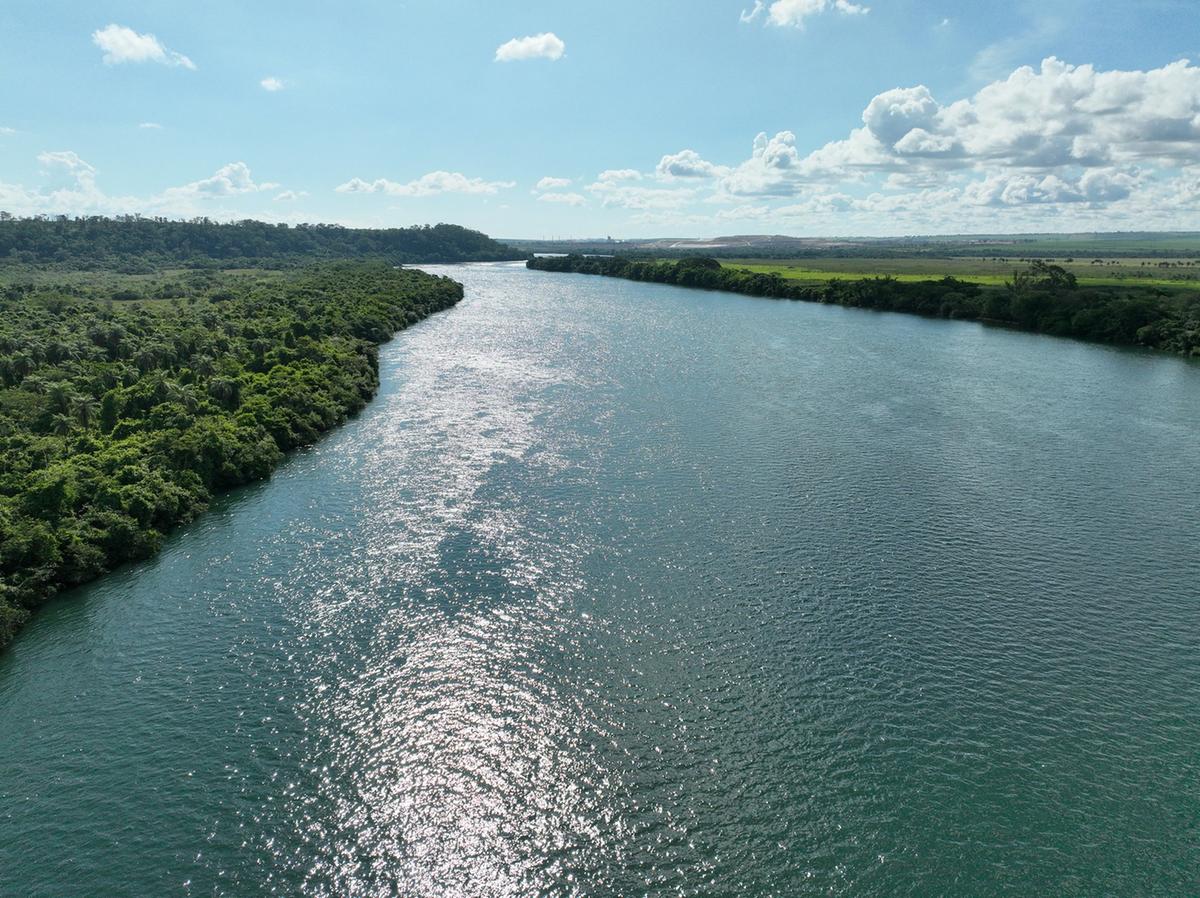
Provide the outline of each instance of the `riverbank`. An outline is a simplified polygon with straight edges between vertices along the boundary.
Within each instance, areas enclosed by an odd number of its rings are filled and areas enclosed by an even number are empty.
[[[379,386],[377,346],[410,325],[457,303],[464,293],[456,281],[381,263],[330,263],[290,272],[196,272],[140,280],[135,289],[116,276],[74,278],[64,283],[8,284],[0,295],[0,593],[0,648],[8,642],[37,606],[62,589],[79,585],[125,562],[155,554],[165,533],[196,516],[215,493],[268,477],[287,451],[312,443],[366,405]]]
[[[761,271],[727,266],[713,258],[691,257],[675,261],[644,261],[618,257],[570,255],[532,258],[526,265],[533,270],[590,274],[771,298],[807,301],[952,319],[972,320],[1052,335],[1127,346],[1140,346],[1185,355],[1200,356],[1200,291],[1169,292],[1155,287],[1080,286],[1075,276],[1060,266],[1038,262],[1014,273],[1005,285],[981,284],[948,276],[940,279],[903,280],[888,276],[844,280],[836,278],[814,283],[783,276],[779,271]]]

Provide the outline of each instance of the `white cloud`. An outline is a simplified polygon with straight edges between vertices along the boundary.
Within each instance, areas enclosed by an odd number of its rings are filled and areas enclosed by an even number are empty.
[[[940,107],[924,85],[913,88],[899,88],[884,92],[872,99],[862,116],[863,122],[878,139],[893,147],[903,138],[915,129],[927,129],[935,126],[935,119]]]
[[[755,221],[770,218],[774,213],[770,206],[762,205],[754,205],[746,204],[734,208],[721,210],[716,214],[716,218],[721,221]]]
[[[969,66],[969,73],[974,83],[980,84],[1004,78],[1018,66],[1028,60],[1041,58],[1060,41],[1063,35],[1078,29],[1079,15],[1064,15],[1062,3],[1054,4],[1045,3],[1040,0],[1018,0],[1013,5],[1014,19],[1027,23],[1024,30],[1003,37],[979,50]]]
[[[187,56],[168,49],[152,34],[141,34],[128,27],[111,24],[92,33],[93,43],[103,51],[103,62],[109,65],[132,63],[153,62],[170,66],[176,66],[194,70],[196,66]]]
[[[642,175],[639,171],[632,169],[610,169],[600,173],[596,179],[600,182],[609,183],[621,181],[634,181],[641,180]]]
[[[269,92],[277,92],[282,90],[286,87],[286,83],[277,77],[269,76],[264,78],[260,82],[260,86],[265,90]]]
[[[0,209],[18,215],[57,214],[145,214],[189,217],[200,215],[231,219],[248,217],[244,202],[262,196],[264,192],[278,190],[280,185],[268,182],[255,182],[248,167],[244,163],[236,162],[222,167],[211,177],[142,197],[108,195],[97,184],[97,169],[72,150],[42,152],[37,159],[48,182],[44,190],[0,182]],[[250,214],[265,220],[279,220],[262,206]],[[276,198],[299,198],[307,195],[302,192],[282,191]]]
[[[495,62],[514,62],[541,58],[553,61],[561,59],[565,52],[565,43],[553,33],[542,33],[537,35],[511,39],[496,49]]]
[[[535,190],[549,190],[569,187],[572,183],[572,179],[552,177],[547,176],[541,179],[536,186]]]
[[[0,127],[0,136],[11,136],[15,135],[19,133],[16,129],[9,127]]]
[[[276,195],[273,200],[277,202],[297,200],[308,196],[309,195],[307,191],[303,191],[285,190]]]
[[[160,123],[148,122],[142,122],[138,124],[139,129],[148,130],[161,130],[164,128]]]
[[[944,105],[924,86],[890,89],[871,99],[862,115],[863,127],[852,130],[848,136],[801,155],[791,132],[756,137],[751,157],[722,178],[721,189],[732,196],[790,196],[820,181],[862,182],[880,174],[916,183],[954,176],[987,176],[1014,170],[1035,180],[1005,181],[1007,187],[995,194],[995,181],[985,194],[1032,202],[1070,202],[1076,194],[1091,202],[1113,201],[1128,185],[1123,177],[1145,167],[1175,167],[1200,160],[1200,69],[1182,61],[1146,72],[1128,71],[1097,72],[1092,66],[1071,66],[1049,57],[1038,70],[1026,66],[980,90],[974,97]],[[1063,184],[1078,185],[1086,169],[1110,170],[1112,184],[1125,185],[1115,192],[1069,189],[1045,178],[1053,174]]]
[[[193,197],[198,198],[229,197],[277,189],[279,185],[271,182],[255,183],[249,167],[242,161],[226,164],[210,177],[165,191],[164,196],[171,198]]]
[[[727,173],[728,170],[705,160],[696,152],[690,149],[685,149],[677,153],[666,155],[662,157],[656,169],[658,176],[664,179],[708,178]]]
[[[859,16],[867,14],[870,10],[865,6],[845,0],[774,0],[766,4],[761,0],[756,0],[753,9],[743,11],[740,17],[740,22],[749,23],[764,18],[767,24],[780,27],[803,28],[807,19],[832,11],[844,15]]]
[[[96,185],[96,169],[71,150],[42,152],[37,158],[44,174],[51,182],[49,189],[43,191],[27,189],[20,185],[0,183],[0,209],[19,215],[46,214],[61,212],[73,212],[83,214],[108,213],[114,211],[115,202],[103,194]]]
[[[94,181],[96,169],[72,151],[47,151],[38,155],[38,162],[47,170],[63,170],[79,180]]]
[[[576,193],[546,193],[537,197],[539,202],[543,202],[561,204],[577,207],[586,205],[587,201],[583,195]]]
[[[886,89],[866,103],[858,126],[841,139],[803,149],[792,131],[758,134],[746,160],[729,167],[686,150],[663,156],[656,167],[657,185],[644,187],[634,169],[605,171],[587,190],[605,206],[635,210],[630,222],[689,228],[703,205],[720,207],[707,215],[708,222],[771,221],[816,232],[919,233],[1046,229],[1200,229],[1200,68],[1184,60],[1147,71],[1101,71],[1048,58],[1038,68],[1021,67],[963,99],[944,103],[922,84]]]
[[[766,12],[766,6],[762,0],[755,0],[753,8],[749,10],[743,10],[740,15],[739,20],[743,23],[750,23],[755,21]]]
[[[637,210],[651,210],[680,209],[695,201],[697,193],[693,188],[674,189],[645,187],[623,183],[618,180],[607,180],[601,179],[588,186],[587,190],[592,193],[607,207],[620,207]]]
[[[478,178],[469,178],[462,173],[441,171],[435,171],[407,183],[394,182],[387,179],[378,179],[371,181],[355,178],[338,186],[335,190],[340,193],[382,193],[393,196],[414,197],[424,197],[447,193],[470,194],[495,194],[501,190],[515,186],[514,182],[491,182]]]

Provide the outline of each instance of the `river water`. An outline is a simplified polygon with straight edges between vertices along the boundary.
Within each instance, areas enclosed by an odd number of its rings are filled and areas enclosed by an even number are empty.
[[[359,418],[286,462],[272,481],[236,492],[168,541],[163,554],[54,602],[0,658],[0,896],[676,896],[1186,895],[1200,882],[1200,365],[1174,359],[955,323],[488,265],[437,269],[466,283],[466,299],[383,348],[381,394]]]

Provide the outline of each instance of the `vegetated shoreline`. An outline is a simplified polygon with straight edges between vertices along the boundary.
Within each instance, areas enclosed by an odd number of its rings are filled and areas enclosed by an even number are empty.
[[[1050,335],[1125,346],[1138,346],[1200,358],[1200,291],[1173,295],[1149,288],[1078,287],[1075,276],[1058,266],[1036,261],[1002,287],[987,287],[950,277],[907,283],[883,276],[853,280],[832,279],[820,285],[798,283],[780,276],[724,266],[714,258],[691,256],[675,262],[577,255],[536,257],[526,263],[531,270],[590,274],[742,294],[756,297],[808,301],[950,319],[967,320]]]
[[[463,286],[450,279],[380,263],[327,263],[258,279],[197,271],[194,285],[164,285],[161,297],[140,301],[82,298],[34,286],[0,288],[0,363],[0,649],[8,643],[37,607],[61,591],[87,582],[124,563],[155,555],[165,534],[194,518],[214,495],[269,477],[288,451],[311,444],[365,406],[379,388],[378,346],[409,326],[462,300]]]

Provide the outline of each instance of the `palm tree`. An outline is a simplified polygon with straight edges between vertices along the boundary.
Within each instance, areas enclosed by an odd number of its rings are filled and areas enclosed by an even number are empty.
[[[198,406],[198,400],[193,389],[189,386],[170,380],[166,385],[166,396],[169,401],[174,402],[182,406],[190,412],[194,412]]]
[[[62,436],[66,436],[70,434],[74,428],[74,420],[66,414],[58,413],[51,418],[51,428],[53,433]]]
[[[121,382],[120,369],[106,368],[99,375],[99,381],[102,387],[106,390],[110,390],[116,388]]]
[[[75,397],[71,390],[70,384],[66,382],[60,381],[49,385],[47,389],[46,393],[52,405],[58,408],[61,413],[67,413],[70,409],[72,401]]]
[[[13,372],[20,378],[25,378],[36,369],[37,365],[29,352],[21,351],[14,354],[11,359]]]
[[[239,385],[237,381],[227,377],[216,377],[209,383],[209,394],[222,403],[229,404],[235,403],[240,391]]]
[[[42,395],[46,393],[48,388],[47,382],[42,375],[29,375],[24,378],[22,385],[26,390],[32,393]]]
[[[143,372],[148,372],[156,367],[158,363],[158,355],[156,350],[152,348],[141,349],[135,356],[133,360],[136,366]]]
[[[213,358],[210,355],[202,354],[195,357],[192,362],[192,368],[195,373],[203,377],[211,376],[215,370],[215,366]]]
[[[92,396],[74,396],[72,402],[72,413],[75,418],[84,429],[88,429],[93,421],[98,410],[98,403]]]

